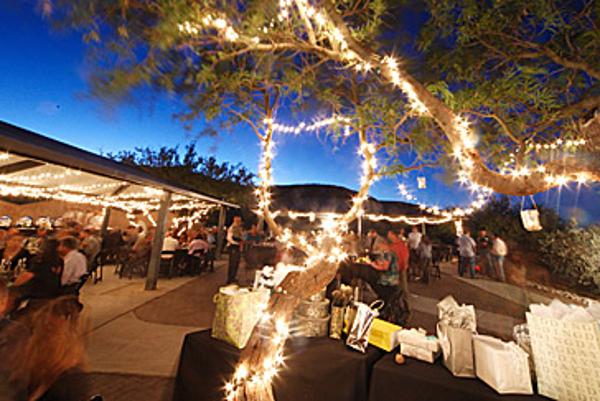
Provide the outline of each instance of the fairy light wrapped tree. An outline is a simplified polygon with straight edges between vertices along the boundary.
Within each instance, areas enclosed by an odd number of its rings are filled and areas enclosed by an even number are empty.
[[[380,35],[385,29],[384,22],[399,24],[403,16],[402,5],[391,9],[385,0],[335,2],[300,0],[256,1],[191,1],[91,0],[79,3],[65,0],[44,1],[44,11],[83,30],[95,56],[102,60],[91,80],[91,91],[101,99],[124,100],[137,88],[147,86],[179,95],[185,105],[179,117],[187,125],[202,117],[228,127],[245,122],[262,142],[263,153],[257,197],[260,213],[279,240],[306,252],[305,270],[288,275],[265,308],[263,321],[255,330],[225,393],[228,400],[273,400],[271,380],[284,362],[283,347],[288,334],[288,322],[299,299],[320,291],[334,276],[338,261],[344,257],[340,238],[346,226],[361,213],[371,184],[379,174],[394,174],[438,166],[452,168],[458,181],[483,195],[493,192],[520,196],[538,193],[573,182],[579,185],[600,181],[600,170],[593,160],[600,142],[593,112],[600,104],[598,95],[600,39],[587,33],[597,26],[600,12],[593,2],[565,7],[562,2],[549,0],[535,5],[525,1],[500,2],[492,7],[463,6],[461,2],[425,2],[431,17],[420,32],[420,59],[404,58],[389,50]],[[314,242],[279,226],[270,208],[272,177],[273,137],[276,132],[299,133],[315,122],[284,128],[277,119],[277,112],[282,106],[300,112],[318,108],[327,111],[332,120],[324,124],[341,140],[357,135],[363,162],[361,186],[346,214],[339,219],[323,221],[323,228]],[[397,156],[410,149],[419,155],[413,165],[404,165]],[[384,165],[377,171],[376,155],[386,155]],[[425,72],[435,79],[424,85]],[[478,198],[472,206],[479,206],[484,198]]]

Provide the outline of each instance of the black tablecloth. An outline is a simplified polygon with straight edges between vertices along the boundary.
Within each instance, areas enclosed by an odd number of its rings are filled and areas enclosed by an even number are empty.
[[[480,380],[476,379],[454,377],[442,364],[439,359],[434,365],[408,358],[404,365],[395,364],[393,354],[388,354],[376,363],[372,372],[369,401],[387,401],[394,400],[411,401],[415,400],[426,401],[534,401],[548,400],[547,398],[537,395],[530,396],[526,395],[500,395]]]
[[[260,269],[267,265],[273,266],[276,264],[277,254],[277,249],[275,246],[267,245],[254,244],[249,246],[244,251],[243,255],[248,269]]]
[[[348,349],[342,342],[326,338],[312,339],[298,338],[287,342],[286,350],[286,366],[274,380],[274,390],[277,401],[367,401],[368,395],[369,372],[383,353],[374,347],[368,347],[368,352],[364,354]],[[232,375],[240,353],[236,348],[225,343],[211,338],[209,330],[187,334],[184,342],[179,366],[177,374],[173,401],[223,401],[223,385]]]

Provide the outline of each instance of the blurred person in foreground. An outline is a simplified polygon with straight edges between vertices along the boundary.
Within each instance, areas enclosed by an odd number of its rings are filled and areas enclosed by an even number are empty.
[[[16,400],[25,399],[23,391],[18,389],[11,383],[10,376],[12,372],[12,366],[7,362],[12,355],[12,351],[20,346],[20,342],[27,339],[28,332],[24,325],[9,319],[7,315],[9,308],[9,299],[8,282],[4,279],[0,278],[0,400]]]
[[[82,372],[85,352],[83,319],[80,317],[82,306],[75,297],[62,297],[51,301],[36,311],[25,316],[21,321],[28,330],[26,338],[10,349],[3,365],[7,367],[10,374],[8,378],[10,393],[0,395],[11,401],[32,401],[36,400],[51,401],[82,401],[90,396]]]

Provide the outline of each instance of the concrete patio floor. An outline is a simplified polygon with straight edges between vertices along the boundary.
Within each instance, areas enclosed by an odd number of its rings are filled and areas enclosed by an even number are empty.
[[[179,277],[171,279],[159,279],[157,291],[144,291],[144,279],[139,278],[127,279],[119,279],[110,268],[105,269],[103,281],[96,284],[88,283],[82,290],[81,297],[88,325],[86,374],[82,378],[90,389],[90,395],[99,394],[103,396],[105,401],[169,401],[171,397],[173,381],[184,336],[188,333],[203,328],[155,323],[142,320],[136,316],[135,310],[170,293],[195,280],[199,280],[217,288],[225,281],[225,261],[218,261],[215,273],[204,274],[199,277]],[[178,310],[174,309],[173,314],[179,314]]]

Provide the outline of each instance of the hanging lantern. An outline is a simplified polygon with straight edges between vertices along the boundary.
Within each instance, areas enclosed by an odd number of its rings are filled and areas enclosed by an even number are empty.
[[[418,189],[426,189],[427,185],[426,184],[426,177],[422,176],[418,177],[417,176],[418,185]]]
[[[532,196],[530,196],[533,207],[532,209],[524,209],[525,197],[522,201],[520,214],[523,226],[524,226],[525,230],[532,232],[542,230],[542,228],[539,217],[539,211],[535,202]]]

